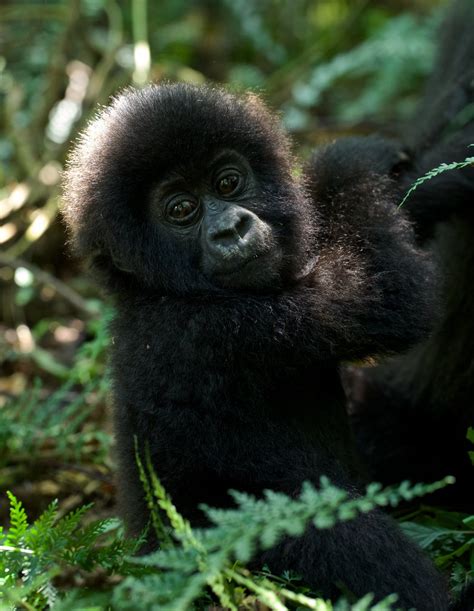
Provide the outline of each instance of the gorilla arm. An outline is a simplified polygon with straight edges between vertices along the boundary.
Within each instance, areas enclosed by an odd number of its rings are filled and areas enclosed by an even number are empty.
[[[426,336],[432,327],[436,311],[434,284],[435,280],[434,267],[429,255],[416,247],[412,228],[397,205],[399,198],[399,187],[386,174],[397,162],[396,149],[390,150],[389,143],[371,138],[344,139],[315,153],[305,168],[306,182],[319,219],[319,231],[316,250],[319,254],[307,283],[313,294],[313,319],[323,326],[317,330],[318,339],[326,338],[328,352],[339,360],[349,360],[402,351]]]

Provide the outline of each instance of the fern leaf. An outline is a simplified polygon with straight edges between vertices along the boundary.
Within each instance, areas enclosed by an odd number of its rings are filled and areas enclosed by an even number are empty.
[[[10,527],[4,544],[14,546],[20,546],[24,536],[29,526],[27,516],[22,504],[10,491],[6,492],[10,502]]]
[[[416,180],[412,186],[408,191],[401,202],[398,207],[401,208],[412,193],[421,185],[426,182],[447,171],[457,170],[474,165],[474,157],[466,157],[464,161],[460,162],[442,163],[437,167],[432,169]]]

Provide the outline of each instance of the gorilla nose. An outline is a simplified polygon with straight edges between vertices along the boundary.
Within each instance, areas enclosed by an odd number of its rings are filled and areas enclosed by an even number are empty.
[[[229,249],[232,250],[236,247],[242,248],[248,240],[252,233],[252,228],[254,224],[254,219],[251,213],[242,209],[235,209],[231,208],[213,219],[208,228],[207,234],[210,247],[222,252]]]
[[[257,259],[274,247],[271,227],[251,211],[235,204],[230,204],[226,208],[218,210],[206,210],[204,218],[202,235],[203,243],[203,265],[208,275],[234,273],[249,263]]]

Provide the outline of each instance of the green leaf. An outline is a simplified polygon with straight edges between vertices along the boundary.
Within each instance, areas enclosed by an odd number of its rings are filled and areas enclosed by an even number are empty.
[[[439,527],[422,525],[414,522],[404,522],[400,524],[403,531],[421,547],[424,549],[428,548],[432,543],[441,537],[452,534],[452,530]]]
[[[10,501],[10,527],[4,544],[14,546],[21,546],[22,539],[28,528],[28,521],[26,513],[21,502],[9,491],[7,491],[7,495]]]

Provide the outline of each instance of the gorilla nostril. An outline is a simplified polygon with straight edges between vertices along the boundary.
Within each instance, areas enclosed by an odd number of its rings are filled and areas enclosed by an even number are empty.
[[[240,238],[243,239],[250,230],[253,223],[252,217],[248,214],[244,213],[238,220],[235,229]]]
[[[238,242],[240,238],[239,234],[237,232],[235,227],[222,229],[216,232],[213,232],[211,236],[211,240],[221,246],[229,247]]]

